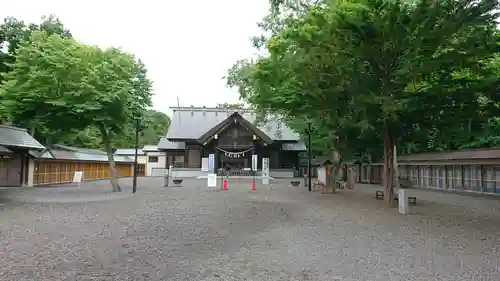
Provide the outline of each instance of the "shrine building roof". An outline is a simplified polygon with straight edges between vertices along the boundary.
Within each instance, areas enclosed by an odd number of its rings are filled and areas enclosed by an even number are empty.
[[[256,111],[249,109],[234,110],[218,108],[194,107],[172,107],[173,115],[171,119],[171,123],[168,131],[166,137],[170,141],[196,140],[236,112],[243,118],[253,124],[254,124],[257,116]],[[267,122],[260,124],[256,127],[270,138],[275,141],[279,140],[287,142],[295,142],[299,140],[299,135],[289,128],[281,121],[276,118],[268,118]]]

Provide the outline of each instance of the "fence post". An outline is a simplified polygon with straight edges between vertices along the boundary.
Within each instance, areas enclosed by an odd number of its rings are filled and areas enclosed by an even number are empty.
[[[448,177],[448,165],[446,165],[444,166],[445,180],[445,188],[447,189],[449,188]]]
[[[484,166],[482,165],[480,165],[480,178],[481,192],[485,192],[485,183],[484,170]]]

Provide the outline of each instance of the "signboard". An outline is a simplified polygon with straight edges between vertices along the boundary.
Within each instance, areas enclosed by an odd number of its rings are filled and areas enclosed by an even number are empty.
[[[253,154],[252,157],[252,169],[253,171],[257,171],[258,163],[258,156],[257,154]]]
[[[269,158],[263,158],[262,161],[262,168],[263,184],[267,185],[268,183],[269,185],[269,175],[270,177],[269,168]]]
[[[217,179],[216,174],[210,173],[212,174],[208,174],[207,181],[207,186],[210,187],[216,187],[217,185]]]
[[[208,171],[209,171],[209,158],[202,158],[201,165],[201,170],[205,172]]]
[[[73,183],[77,183],[80,187],[80,184],[83,180],[83,171],[75,171],[73,179]]]
[[[211,171],[213,171],[215,166],[215,154],[209,154],[208,165],[208,169]]]
[[[318,181],[324,184],[326,184],[326,174],[325,167],[319,167],[318,169],[317,167]]]

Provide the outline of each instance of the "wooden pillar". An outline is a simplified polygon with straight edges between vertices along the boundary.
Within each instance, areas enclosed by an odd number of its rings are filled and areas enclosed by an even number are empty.
[[[346,189],[352,189],[354,178],[353,169],[353,165],[346,165],[346,180],[345,178],[346,185]]]
[[[218,135],[216,135],[216,139],[215,137],[213,141],[214,143],[214,149],[215,147],[214,156],[214,173],[215,171],[216,175],[219,168],[223,168],[225,167],[221,167],[220,160],[220,152],[218,148],[219,140]]]
[[[184,150],[184,158],[183,167],[188,167],[189,165],[189,149],[187,145],[186,146]]]
[[[330,170],[328,164],[326,164],[323,166],[325,175],[325,180],[324,184],[327,186],[331,184],[329,170]],[[320,164],[319,169],[321,169],[321,165]]]
[[[372,184],[372,165],[370,162],[368,165],[367,179],[366,179],[369,184]]]
[[[431,164],[429,167],[430,172],[429,170],[429,186],[431,187],[433,186],[434,172],[433,168],[434,168]]]
[[[493,193],[497,193],[497,171],[496,167],[493,167],[492,174],[492,178],[494,179],[493,183],[494,183],[493,189]]]
[[[465,189],[465,170],[464,165],[460,165],[461,169],[461,188],[464,189]]]
[[[447,190],[449,188],[448,177],[448,165],[446,165],[444,166],[444,170],[445,176],[444,174],[445,182],[444,186]]]
[[[299,169],[300,161],[299,152],[296,152],[295,157],[296,155],[295,164],[295,169],[297,170]]]
[[[204,152],[205,146],[202,145],[200,148],[200,169],[202,164],[202,159],[204,156]]]
[[[22,186],[24,185],[25,171],[25,159],[26,157],[25,153],[21,153],[23,154],[20,154],[20,172],[20,186]]]
[[[485,183],[484,170],[484,166],[482,165],[480,165],[480,180],[481,192],[484,192],[485,190]]]
[[[420,166],[417,165],[416,167],[417,181],[416,179],[417,186],[422,186],[421,180],[422,182],[421,175]]]
[[[361,175],[362,173],[362,165],[360,164],[358,164],[357,177],[357,182],[360,183],[361,183],[362,179]]]
[[[374,178],[375,176],[380,175],[380,172],[376,165],[371,165],[370,168],[371,172],[370,170],[370,178],[369,182],[370,184],[374,184],[375,183]]]

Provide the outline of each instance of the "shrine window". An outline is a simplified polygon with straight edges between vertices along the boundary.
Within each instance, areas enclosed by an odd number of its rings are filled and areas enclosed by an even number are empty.
[[[174,164],[183,163],[184,163],[184,155],[176,155],[174,158]]]

